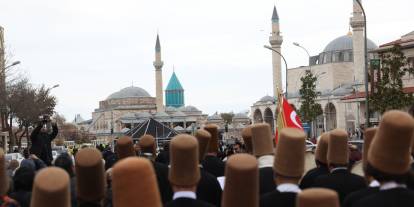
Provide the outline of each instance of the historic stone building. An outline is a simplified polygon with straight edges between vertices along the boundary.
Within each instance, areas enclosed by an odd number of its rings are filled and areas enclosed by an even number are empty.
[[[89,125],[84,127],[89,133],[93,135],[99,140],[104,140],[109,141],[113,138],[122,134],[141,123],[151,118],[156,120],[169,127],[179,129],[184,132],[193,131],[203,125],[207,120],[207,115],[202,113],[202,111],[193,106],[184,106],[184,90],[175,72],[173,72],[168,85],[165,91],[166,101],[164,106],[164,98],[162,72],[163,62],[161,58],[161,47],[159,37],[157,34],[155,50],[155,60],[153,63],[155,70],[156,96],[152,97],[145,89],[134,86],[124,88],[109,95],[106,99],[99,102],[99,107],[92,112],[92,119],[81,123],[89,123]]]
[[[298,110],[301,104],[299,90],[302,84],[300,80],[307,70],[311,70],[317,77],[317,90],[321,92],[321,96],[316,101],[322,105],[323,113],[317,120],[317,125],[316,136],[322,132],[336,128],[340,128],[353,131],[360,127],[365,121],[365,110],[364,75],[365,60],[364,55],[364,24],[362,12],[358,4],[354,0],[353,5],[353,14],[350,20],[350,25],[353,29],[348,34],[335,38],[327,44],[323,51],[318,54],[309,58],[309,65],[295,68],[289,68],[287,71],[287,87],[289,103],[293,104]],[[281,57],[276,53],[272,51],[273,73],[273,82],[274,96],[265,96],[251,106],[251,117],[253,123],[266,122],[270,124],[274,130],[276,122],[276,88],[282,89],[282,84],[280,76],[281,70]],[[275,6],[273,11],[272,20],[272,32],[269,41],[272,48],[280,52],[283,38],[280,36],[279,17]],[[399,40],[394,43],[402,43],[404,52],[411,62],[413,62],[413,49],[414,35],[411,33],[404,36]],[[373,41],[368,40],[367,44],[367,48],[369,52],[368,61],[378,58],[378,52],[392,45],[393,43],[388,43],[378,48]],[[407,76],[403,79],[407,92],[411,90],[410,86],[414,84],[412,77]]]

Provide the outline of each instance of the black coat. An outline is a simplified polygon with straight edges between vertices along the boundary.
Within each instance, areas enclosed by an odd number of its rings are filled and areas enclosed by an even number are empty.
[[[280,192],[277,190],[272,191],[274,192],[267,193],[260,197],[260,207],[272,207],[276,206],[287,207],[295,207],[297,193],[289,192]]]
[[[168,179],[168,166],[157,162],[152,162],[156,174],[159,192],[160,191],[162,202],[164,204],[172,200],[173,192]]]
[[[16,201],[20,204],[20,207],[30,207],[31,197],[31,192],[27,191],[18,191],[10,194],[10,198],[14,199]]]
[[[172,201],[163,206],[166,207],[214,207],[214,205],[204,202],[204,201],[187,198],[179,198]]]
[[[224,176],[225,163],[221,160],[215,156],[209,155],[208,154],[202,162],[203,169],[210,173],[216,177],[219,177]]]
[[[342,207],[351,207],[356,203],[361,200],[374,194],[379,192],[379,187],[367,187],[369,188],[362,189],[358,191],[352,193],[347,196],[342,204]]]
[[[169,155],[169,151],[166,151],[164,150],[160,152],[157,156],[155,160],[157,162],[167,165],[169,165],[170,161]]]
[[[274,181],[274,177],[273,168],[271,167],[264,167],[259,169],[259,195],[261,195],[261,196],[267,193],[269,193],[275,190],[276,188],[275,182]]]
[[[41,132],[42,125],[36,127],[32,132],[30,137],[32,144],[31,148],[30,149],[31,154],[35,154],[37,157],[44,161],[46,165],[50,166],[53,159],[51,146],[51,142],[55,139],[58,133],[58,129],[56,125],[57,124],[52,124],[52,129],[53,129],[51,134]]]
[[[344,201],[345,197],[353,192],[366,188],[367,186],[364,179],[360,176],[350,173],[348,170],[344,169],[338,169],[340,170],[336,170],[330,174],[326,175],[319,176],[315,181],[313,187],[321,187],[331,189],[337,192],[339,196],[340,204]]]
[[[413,207],[414,205],[414,191],[408,189],[402,188],[397,188],[388,190],[381,191],[381,190],[377,193],[363,199],[362,199],[355,204],[354,207]]]
[[[214,205],[218,207],[221,205],[221,198],[222,190],[220,185],[216,177],[213,175],[209,173],[202,168],[200,170],[201,178],[197,186],[197,190],[196,195],[197,193],[197,199],[207,202]]]
[[[299,187],[302,189],[304,189],[312,187],[316,178],[322,175],[326,175],[329,174],[329,169],[325,166],[320,165],[322,166],[318,167],[317,167],[310,170],[305,174],[300,183]]]

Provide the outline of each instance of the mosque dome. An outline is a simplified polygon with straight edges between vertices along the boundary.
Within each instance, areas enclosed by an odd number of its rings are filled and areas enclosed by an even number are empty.
[[[117,92],[113,93],[109,96],[108,96],[107,100],[112,99],[121,99],[126,98],[145,97],[151,97],[149,93],[145,90],[143,88],[131,86],[132,87],[128,87],[124,88]]]
[[[260,102],[274,102],[276,99],[274,97],[266,95],[267,96],[262,97],[259,101]]]
[[[342,51],[348,50],[352,50],[353,48],[353,43],[352,34],[348,34],[348,35],[341,36],[331,41],[325,48],[323,52]],[[377,45],[372,41],[368,39],[367,44],[368,51],[369,50],[376,49],[377,47]]]
[[[196,107],[189,105],[190,106],[186,106],[181,108],[180,107],[181,111],[186,112],[198,112],[199,111]]]

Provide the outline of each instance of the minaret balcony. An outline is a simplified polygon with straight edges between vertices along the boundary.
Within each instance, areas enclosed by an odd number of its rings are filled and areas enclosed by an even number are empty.
[[[269,39],[269,43],[273,46],[281,45],[283,41],[283,37],[281,36],[270,36]]]
[[[351,17],[350,20],[351,27],[355,29],[356,28],[363,28],[365,26],[365,22],[363,16],[358,16],[354,17]]]
[[[164,63],[162,62],[164,61],[154,61],[153,64],[156,69],[159,70],[162,68]]]

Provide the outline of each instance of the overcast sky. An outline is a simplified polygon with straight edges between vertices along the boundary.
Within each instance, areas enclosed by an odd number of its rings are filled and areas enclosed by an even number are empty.
[[[207,113],[248,110],[252,104],[263,96],[272,94],[272,79],[271,52],[263,48],[263,44],[268,44],[273,6],[276,5],[279,14],[283,39],[282,52],[286,57],[289,68],[307,64],[307,54],[291,44],[296,41],[307,48],[313,56],[317,54],[332,40],[348,32],[349,19],[352,11],[352,0],[207,0],[57,0],[1,0],[0,5],[0,25],[4,27],[6,45],[16,60],[23,62],[18,68],[27,73],[33,83],[49,86],[60,84],[59,88],[53,89],[52,93],[58,97],[57,112],[62,113],[70,122],[78,112],[85,118],[90,118],[93,110],[98,107],[98,103],[114,92],[132,85],[146,89],[151,95],[155,96],[155,76],[153,67],[155,39],[158,29],[160,36],[162,50],[164,89],[175,66],[175,70],[185,90],[185,105],[193,105]],[[368,19],[368,36],[378,45],[395,40],[414,29],[414,2],[410,0],[364,0],[364,4]]]

